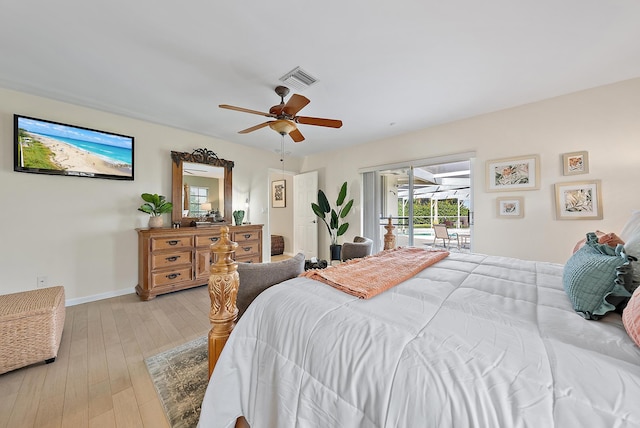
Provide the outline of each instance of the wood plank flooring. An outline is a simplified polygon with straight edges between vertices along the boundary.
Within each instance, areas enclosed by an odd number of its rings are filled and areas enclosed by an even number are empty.
[[[206,334],[210,328],[208,316],[210,303],[206,285],[161,296],[146,302],[132,294],[66,308],[66,318],[58,357],[53,364],[37,364],[0,375],[0,428],[61,427],[81,428],[86,427],[144,427],[163,428],[169,426],[144,362],[145,358],[187,342]]]

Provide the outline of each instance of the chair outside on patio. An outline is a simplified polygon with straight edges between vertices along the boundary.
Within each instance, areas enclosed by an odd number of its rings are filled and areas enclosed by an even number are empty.
[[[435,233],[433,244],[435,246],[437,240],[442,239],[444,248],[448,248],[450,245],[450,241],[454,239],[457,243],[457,248],[460,248],[460,241],[458,233],[449,233],[447,226],[444,224],[433,224],[434,233]]]

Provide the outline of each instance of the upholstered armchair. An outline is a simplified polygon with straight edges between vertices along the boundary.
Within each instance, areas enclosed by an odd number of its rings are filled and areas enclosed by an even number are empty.
[[[295,257],[282,261],[267,263],[237,263],[237,270],[239,277],[239,287],[237,296],[238,320],[254,299],[263,291],[276,284],[295,277],[304,271],[305,257],[303,253],[298,253]]]
[[[352,242],[347,242],[343,243],[341,251],[341,260],[345,261],[350,259],[366,257],[372,253],[373,242],[371,239],[364,237],[356,236]]]

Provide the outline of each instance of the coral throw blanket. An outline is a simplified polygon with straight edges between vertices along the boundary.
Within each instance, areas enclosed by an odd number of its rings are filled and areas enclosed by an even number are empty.
[[[365,299],[370,298],[410,278],[427,267],[443,259],[449,255],[448,251],[435,251],[409,247],[400,247],[395,249],[387,250],[365,258],[355,259],[321,270],[310,270],[298,275],[320,281],[347,293]]]

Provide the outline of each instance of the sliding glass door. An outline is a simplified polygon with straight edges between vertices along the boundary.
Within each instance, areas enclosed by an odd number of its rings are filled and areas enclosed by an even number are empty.
[[[390,219],[395,228],[396,246],[435,247],[452,246],[461,250],[470,249],[471,240],[471,159],[432,164],[427,160],[423,163],[377,170],[365,173],[363,182],[366,202],[363,207],[364,212],[365,232],[375,240],[379,250],[383,249],[385,228]],[[447,233],[455,237],[450,242],[436,239],[434,225],[445,225]],[[372,210],[378,214],[371,215]]]

